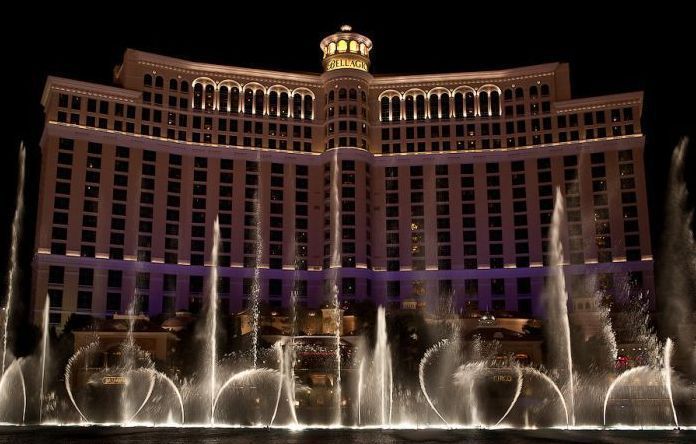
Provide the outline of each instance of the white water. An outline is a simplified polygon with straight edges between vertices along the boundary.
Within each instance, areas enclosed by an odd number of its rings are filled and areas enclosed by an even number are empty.
[[[692,228],[694,210],[691,206],[689,192],[686,181],[687,175],[694,173],[687,165],[688,138],[683,138],[673,151],[671,161],[665,205],[665,227],[662,237],[663,259],[659,262],[662,273],[669,278],[659,281],[658,295],[670,295],[662,300],[664,315],[662,322],[664,333],[670,337],[674,338],[679,346],[676,351],[681,355],[687,352],[696,332],[696,327],[691,317],[696,309],[696,301],[693,292],[696,287],[696,242]],[[696,376],[696,348],[692,348],[692,374]]]
[[[216,372],[217,364],[217,322],[218,300],[218,263],[220,234],[219,219],[216,215],[213,227],[213,242],[211,254],[211,268],[209,285],[210,285],[208,306],[207,325],[210,330],[209,371],[210,411],[210,422],[214,425],[214,397],[217,390]]]
[[[671,339],[667,337],[663,352],[663,367],[662,372],[665,388],[669,399],[674,421],[676,427],[679,428],[679,424],[674,404],[672,390],[672,374],[671,361],[673,349],[673,344]]]
[[[461,365],[455,373],[454,376],[455,383],[464,389],[468,390],[468,397],[467,402],[469,409],[469,421],[471,426],[481,426],[481,421],[478,412],[478,402],[475,390],[477,379],[481,378],[481,375],[487,367],[486,362],[482,361],[476,361]]]
[[[421,390],[429,405],[439,418],[443,421],[445,425],[449,426],[449,424],[440,413],[434,404],[427,391],[425,380],[425,369],[433,355],[440,351],[445,347],[450,344],[450,340],[446,339],[443,339],[428,349],[424,354],[419,364],[419,381]]]
[[[42,349],[41,356],[41,378],[39,398],[40,398],[39,415],[39,423],[42,423],[43,415],[44,389],[46,370],[46,364],[49,346],[49,318],[50,300],[48,296],[47,296],[45,301],[43,313]]]
[[[135,364],[135,358],[136,348],[134,337],[134,333],[136,314],[138,312],[139,298],[137,292],[133,297],[127,309],[128,321],[128,328],[125,347],[123,343],[121,356],[122,375],[126,377],[133,373]],[[129,391],[130,381],[125,384],[125,386],[121,393],[121,418],[122,422],[128,422],[135,416],[132,412],[134,406],[131,405],[131,396],[129,396]]]
[[[514,366],[516,373],[517,377],[517,381],[515,393],[512,401],[510,405],[504,414],[500,419],[495,425],[496,426],[500,425],[505,419],[515,405],[521,394],[523,383],[523,379],[522,372],[518,364]]]
[[[295,397],[296,387],[294,373],[294,365],[295,355],[294,342],[291,341],[285,344],[285,347],[282,351],[283,357],[281,370],[284,374],[286,393],[290,413],[294,425],[299,425],[299,422],[296,411]]]
[[[550,286],[545,292],[545,296],[547,303],[547,313],[550,331],[555,335],[561,336],[550,342],[560,348],[556,353],[556,357],[564,360],[567,377],[567,393],[570,412],[570,424],[575,426],[574,401],[575,396],[574,389],[573,365],[568,312],[568,296],[563,268],[563,250],[561,238],[561,226],[564,215],[564,200],[560,188],[556,187],[555,202],[550,231],[549,248],[551,277]]]
[[[630,369],[624,372],[617,377],[612,383],[609,387],[605,395],[603,406],[603,425],[606,426],[607,414],[607,408],[608,402],[615,388],[626,379],[633,375],[643,371],[650,370],[650,367],[646,366],[639,366]]]
[[[252,346],[252,367],[257,368],[258,352],[259,308],[260,288],[260,268],[263,255],[263,236],[261,224],[261,203],[260,205],[261,194],[260,190],[262,181],[259,179],[258,186],[256,191],[254,204],[255,208],[255,218],[256,254],[251,296],[249,304],[252,320],[251,324]]]
[[[98,340],[78,349],[68,361],[65,370],[64,378],[65,382],[66,391],[73,405],[84,422],[89,422],[89,421],[76,402],[72,389],[72,371],[73,367],[79,358],[84,354],[88,354],[92,349],[96,349],[99,344]]]
[[[23,142],[20,146],[19,158],[16,206],[13,219],[12,228],[12,234],[8,276],[7,277],[7,285],[6,300],[4,312],[3,341],[2,368],[0,374],[4,374],[7,362],[7,349],[9,321],[12,313],[12,305],[16,288],[18,276],[18,251],[24,207],[25,157],[26,159],[26,152]]]
[[[569,411],[568,406],[564,397],[561,391],[558,386],[549,376],[542,372],[538,370],[531,367],[523,367],[523,371],[534,375],[539,377],[550,385],[558,396],[564,410],[565,417],[566,421],[566,428],[571,426],[570,422]]]
[[[363,382],[364,376],[365,358],[363,358],[360,363],[359,370],[358,384],[357,397],[357,409],[358,419],[357,423],[360,427],[362,420],[361,416],[362,402]]]
[[[388,341],[386,326],[386,315],[384,306],[379,306],[377,312],[377,333],[374,357],[374,364],[379,382],[378,387],[380,420],[382,425],[391,425],[392,399],[392,389],[393,385],[392,376],[392,368],[391,353]]]
[[[338,150],[334,151],[333,163],[331,173],[331,196],[330,210],[332,214],[331,220],[333,221],[333,233],[331,237],[331,254],[330,269],[331,283],[330,287],[331,295],[331,302],[334,313],[335,340],[336,352],[336,382],[335,387],[336,417],[335,424],[341,424],[342,397],[341,380],[341,352],[340,348],[341,340],[341,313],[338,286],[338,271],[341,266],[341,233],[340,212],[339,179],[340,181],[338,158]]]
[[[283,349],[281,341],[277,341],[273,347],[275,350],[278,358],[279,364],[278,386],[276,400],[274,410],[271,418],[269,423],[269,427],[272,426],[276,418],[279,406],[282,393],[285,366]]]

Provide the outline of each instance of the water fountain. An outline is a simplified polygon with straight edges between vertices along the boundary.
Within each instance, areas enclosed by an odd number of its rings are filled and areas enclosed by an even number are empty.
[[[692,231],[693,209],[689,207],[689,195],[685,180],[688,139],[684,137],[673,151],[665,201],[665,228],[662,236],[663,244],[663,257],[659,263],[661,275],[670,277],[660,280],[658,289],[660,293],[670,295],[662,301],[664,305],[662,325],[666,334],[678,340],[678,344],[688,344],[696,333],[694,323],[696,319],[696,303],[693,296],[696,291],[696,242]],[[690,374],[696,377],[696,348],[678,347],[676,351],[682,361],[688,360],[688,355],[691,355]]]
[[[338,285],[339,277],[339,270],[341,266],[341,235],[340,212],[341,204],[339,192],[339,187],[340,179],[338,157],[338,150],[335,149],[331,169],[330,212],[331,210],[333,224],[332,228],[331,241],[330,275],[329,282],[330,302],[333,309],[335,336],[335,348],[336,367],[334,392],[335,394],[336,418],[335,423],[340,425],[342,421],[342,414],[341,357],[341,330],[342,324]]]
[[[377,311],[376,336],[376,342],[371,357],[367,356],[363,358],[360,364],[357,392],[357,405],[358,425],[375,424],[385,427],[392,425],[393,391],[392,358],[388,340],[386,324],[386,311],[384,307],[380,306]],[[366,371],[370,378],[365,377]]]
[[[546,325],[549,332],[547,338],[549,345],[550,362],[554,365],[560,367],[563,371],[567,380],[566,387],[571,424],[575,426],[574,399],[574,386],[573,361],[572,355],[568,314],[568,294],[566,290],[565,277],[563,269],[564,262],[561,231],[564,215],[564,199],[559,187],[556,189],[554,207],[549,235],[549,253],[551,274],[548,287],[544,293],[547,321]]]
[[[622,326],[634,332],[634,342],[646,350],[646,364],[620,372],[610,368],[585,380],[580,359],[573,360],[562,242],[564,210],[562,193],[557,188],[550,234],[550,280],[544,296],[548,314],[549,346],[553,359],[549,369],[523,365],[510,356],[503,364],[493,362],[505,353],[495,344],[463,336],[456,329],[429,340],[430,347],[416,358],[417,372],[410,388],[395,374],[401,362],[391,358],[396,342],[390,340],[385,307],[377,307],[375,341],[363,341],[358,369],[342,353],[342,313],[339,295],[339,270],[341,266],[340,179],[337,150],[332,159],[330,177],[331,242],[327,294],[332,315],[330,336],[301,336],[298,325],[297,260],[290,302],[290,333],[266,349],[259,343],[261,270],[264,254],[259,193],[255,198],[257,247],[250,306],[252,347],[230,358],[232,366],[219,356],[221,324],[218,315],[218,254],[221,232],[216,218],[213,229],[207,310],[204,314],[206,347],[202,351],[202,374],[193,378],[192,390],[200,392],[201,405],[182,396],[180,386],[157,369],[151,356],[138,346],[137,296],[128,307],[126,340],[116,346],[97,340],[76,351],[65,368],[65,395],[75,410],[54,419],[59,422],[172,425],[202,423],[206,426],[290,427],[355,425],[368,428],[429,427],[461,428],[532,427],[571,428],[588,416],[578,412],[587,405],[600,413],[594,427],[638,426],[689,427],[689,401],[684,394],[693,380],[686,380],[676,362],[679,343],[667,338],[663,346],[647,325],[649,313],[638,309],[624,317]],[[21,423],[31,420],[26,411],[34,412],[32,399],[38,400],[38,423],[45,423],[44,410],[51,379],[48,370],[56,352],[49,347],[49,302],[48,297],[44,303],[42,339],[34,357],[11,359],[6,331],[12,320],[4,319],[3,373],[0,379],[0,422]],[[331,400],[316,404],[331,415],[314,424],[313,405],[298,405],[317,394],[296,375],[303,372],[330,380]],[[608,307],[600,307],[601,338],[607,345],[607,361],[616,362],[617,342]],[[693,240],[683,225],[687,220],[682,193],[673,206],[683,215],[678,229],[670,229],[676,237],[686,237],[685,264],[692,255]],[[323,368],[301,369],[299,356],[311,352],[327,358]],[[683,167],[683,145],[675,152],[676,167]],[[199,417],[185,417],[199,406],[204,410]],[[503,390],[493,385],[501,380],[507,383]],[[10,280],[17,274],[11,259]],[[24,379],[25,374],[37,375],[36,381]],[[15,221],[21,220],[21,204],[18,208]],[[8,307],[14,290],[9,286]],[[640,301],[639,295],[630,295],[626,298]],[[13,228],[13,248],[18,229]],[[398,404],[407,406],[398,413]]]
[[[49,320],[50,300],[47,295],[45,302],[42,318],[43,318],[42,340],[41,345],[41,354],[40,379],[41,381],[39,395],[40,400],[39,407],[39,423],[41,423],[43,419],[44,390],[46,374],[46,367],[49,349]]]
[[[12,233],[9,262],[9,268],[7,278],[7,288],[5,302],[3,321],[3,339],[2,364],[0,376],[4,374],[8,364],[8,341],[10,322],[12,316],[13,304],[15,296],[19,270],[18,269],[18,253],[24,207],[24,195],[26,150],[23,143],[21,143],[19,153],[18,179],[16,197],[16,205],[12,225]]]
[[[215,393],[217,393],[216,369],[218,364],[217,360],[218,314],[218,291],[217,287],[218,283],[218,255],[220,237],[219,218],[216,217],[213,228],[213,242],[211,254],[211,267],[209,283],[209,289],[208,306],[206,320],[209,331],[210,329],[209,348],[209,375],[210,407],[210,423],[214,424]]]

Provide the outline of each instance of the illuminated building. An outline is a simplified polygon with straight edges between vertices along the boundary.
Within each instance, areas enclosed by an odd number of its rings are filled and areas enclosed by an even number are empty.
[[[53,77],[47,79],[42,103],[46,112],[34,274],[34,305],[49,293],[53,322],[65,321],[71,312],[101,315],[124,311],[134,294],[140,294],[143,310],[153,315],[182,309],[198,312],[208,292],[214,219],[219,216],[221,231],[219,289],[223,309],[237,313],[249,299],[255,267],[260,267],[261,297],[272,306],[288,305],[294,287],[301,304],[318,308],[325,300],[333,244],[340,248],[339,288],[341,300],[373,299],[377,303],[410,307],[453,305],[457,308],[505,310],[538,315],[544,310],[539,297],[548,271],[547,246],[555,186],[565,194],[567,223],[561,228],[570,287],[575,276],[594,275],[609,289],[627,276],[649,289],[653,283],[641,126],[642,92],[571,99],[568,64],[555,63],[496,71],[417,75],[374,75],[368,71],[372,41],[347,27],[321,41],[324,73],[305,74],[204,64],[129,49],[115,72],[115,87]],[[340,197],[332,202],[332,183],[337,178]]]

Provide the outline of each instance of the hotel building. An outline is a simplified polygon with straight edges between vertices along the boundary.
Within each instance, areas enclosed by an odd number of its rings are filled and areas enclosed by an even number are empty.
[[[247,304],[257,274],[262,300],[273,306],[288,306],[293,291],[299,303],[314,308],[326,302],[331,275],[336,276],[341,301],[368,299],[388,306],[504,310],[543,316],[542,292],[548,271],[548,237],[557,186],[565,197],[566,219],[561,230],[570,289],[577,276],[593,276],[608,290],[628,278],[651,290],[653,263],[650,242],[641,126],[642,92],[571,99],[568,64],[554,63],[495,71],[416,75],[382,75],[369,72],[372,41],[346,27],[321,41],[323,73],[304,74],[197,63],[129,49],[114,73],[114,87],[49,76],[42,99],[45,115],[33,284],[35,308],[49,295],[52,323],[62,323],[74,311],[100,317],[125,310],[135,294],[140,296],[142,310],[153,315],[178,310],[200,311],[211,285],[217,285],[224,311],[239,312]],[[215,217],[220,223],[219,282],[209,283]]]

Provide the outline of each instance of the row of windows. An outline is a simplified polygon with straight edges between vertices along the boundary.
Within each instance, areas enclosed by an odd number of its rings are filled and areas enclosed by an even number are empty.
[[[461,118],[479,116],[500,116],[502,112],[500,100],[500,91],[494,87],[484,87],[476,91],[472,89],[456,91],[451,96],[448,90],[442,92],[433,90],[427,95],[422,91],[410,91],[402,95],[394,91],[383,92],[380,99],[380,120],[384,122],[389,121]]]
[[[428,118],[433,119],[460,118],[479,116],[500,116],[502,112],[500,101],[501,89],[494,85],[484,85],[477,89],[467,86],[461,86],[450,90],[446,88],[438,87],[426,92],[419,89],[411,89],[403,93],[393,90],[387,90],[382,92],[379,97],[381,108],[380,121],[392,121],[422,119]],[[548,84],[531,85],[528,90],[528,98],[535,101],[541,97],[550,97],[550,88]],[[509,88],[504,91],[503,98],[505,102],[525,99],[525,91],[521,86],[513,89]],[[511,112],[505,114],[511,115]]]
[[[463,292],[455,295],[452,280],[437,280],[437,303],[456,303],[468,310],[478,310],[482,286],[487,284],[491,298],[486,309],[515,311],[523,315],[532,315],[532,279],[528,277],[509,279],[498,278],[490,279],[466,279],[463,283]],[[392,281],[384,282],[388,303],[397,303],[404,299],[424,300],[426,296],[426,282],[422,280],[408,281]],[[50,323],[59,323],[63,309],[63,289],[65,270],[63,266],[49,266],[49,291]],[[93,309],[93,282],[94,270],[87,268],[79,268],[79,286],[76,296],[76,311],[90,313]],[[121,288],[123,276],[121,270],[108,270],[108,287],[106,295],[106,313],[120,312],[123,307]],[[642,272],[630,272],[626,277],[607,273],[598,274],[597,288],[609,295],[616,286],[614,281],[625,282],[633,288],[640,288],[644,285]],[[177,309],[176,298],[177,286],[183,277],[166,273],[162,278],[162,313],[172,313]],[[188,310],[193,313],[200,312],[203,302],[204,276],[188,276]],[[140,272],[136,274],[135,284],[140,311],[147,313],[151,308],[148,294],[151,290],[150,273]],[[230,313],[231,283],[230,277],[218,277],[217,284],[220,308],[226,313]],[[267,293],[270,306],[277,307],[282,306],[283,284],[282,279],[267,279]],[[342,278],[338,289],[340,299],[351,300],[357,296],[358,278]],[[307,280],[295,280],[291,289],[299,305],[307,306]],[[243,308],[247,305],[252,292],[260,284],[246,277],[242,282]],[[592,310],[590,303],[579,301],[572,306],[574,311]],[[364,296],[372,298],[372,281],[367,279]],[[325,281],[325,290],[330,291],[330,281]],[[572,275],[570,280],[571,294],[574,287]],[[440,308],[449,311],[450,306]],[[511,293],[515,299],[507,297]]]

